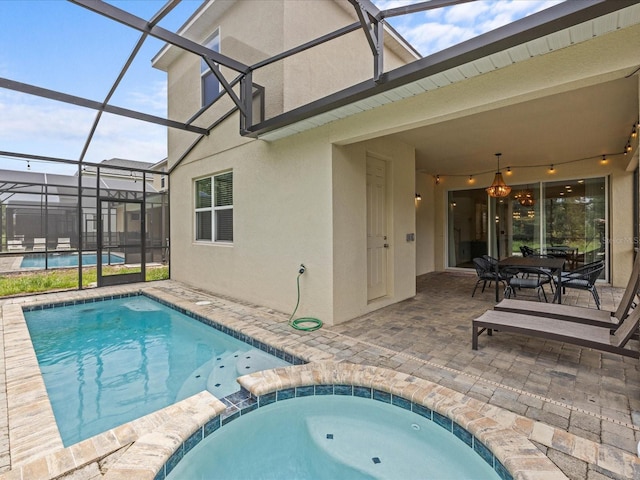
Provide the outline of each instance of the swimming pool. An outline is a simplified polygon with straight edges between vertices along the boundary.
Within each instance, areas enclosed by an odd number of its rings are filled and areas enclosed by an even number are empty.
[[[56,252],[47,254],[47,268],[77,267],[79,254],[70,252],[60,253]],[[25,255],[21,261],[20,268],[34,268],[45,269],[45,254],[34,254],[32,255]],[[124,257],[113,253],[109,254],[102,253],[102,264],[124,264]],[[93,266],[97,264],[97,253],[82,253],[82,260],[83,266]]]
[[[493,479],[501,478],[494,468],[493,456],[483,444],[473,445],[475,438],[465,430],[453,434],[426,416],[380,401],[341,394],[321,395],[299,397],[273,403],[240,417],[216,430],[189,451],[167,476],[167,480],[212,478],[247,479],[289,478],[326,480],[339,478],[360,479],[414,479],[418,478]],[[511,478],[503,466],[503,478]],[[487,456],[491,456],[491,466]]]
[[[262,350],[263,344],[250,345],[143,295],[126,296],[121,298],[97,299],[57,308],[25,308],[24,314],[63,442],[67,446],[174,403],[206,389],[219,399],[240,390],[235,378],[242,374],[292,364]]]

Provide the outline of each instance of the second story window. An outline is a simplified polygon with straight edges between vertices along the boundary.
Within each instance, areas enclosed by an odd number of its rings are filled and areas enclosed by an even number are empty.
[[[202,105],[204,106],[210,103],[220,95],[220,85],[218,80],[211,70],[206,62],[201,58],[201,87]],[[220,52],[220,40],[219,33],[217,30],[214,35],[205,43],[206,47],[217,52]]]

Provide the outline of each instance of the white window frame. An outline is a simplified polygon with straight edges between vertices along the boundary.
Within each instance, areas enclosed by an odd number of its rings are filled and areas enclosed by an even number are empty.
[[[226,170],[215,174],[195,179],[193,183],[194,215],[194,222],[193,226],[194,240],[199,243],[224,244],[228,245],[233,244],[233,240],[218,240],[216,237],[216,212],[224,210],[233,210],[233,192],[232,195],[232,201],[231,205],[215,206],[215,178],[223,175],[232,174],[232,193],[233,191],[233,170]],[[196,197],[198,191],[197,182],[210,178],[211,190],[211,206],[197,208]],[[211,227],[210,238],[198,239],[198,232],[197,214],[202,212],[210,212],[211,216]],[[232,238],[233,236],[233,221],[232,219]]]

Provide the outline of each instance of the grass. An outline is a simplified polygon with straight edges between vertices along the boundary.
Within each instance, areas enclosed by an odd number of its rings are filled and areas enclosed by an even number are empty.
[[[77,269],[57,269],[23,273],[24,272],[0,276],[0,297],[29,293],[35,293],[56,290],[74,289],[78,288],[78,274]],[[158,267],[146,267],[146,281],[151,281],[168,279],[168,265]],[[83,269],[82,280],[83,287],[88,287],[97,282],[97,270],[93,268]],[[111,274],[116,273],[136,273],[140,268],[131,267],[108,267],[103,269],[103,273]]]

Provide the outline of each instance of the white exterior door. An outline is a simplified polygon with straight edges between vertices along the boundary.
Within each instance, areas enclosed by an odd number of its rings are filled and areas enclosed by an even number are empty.
[[[387,295],[388,253],[387,210],[386,161],[371,157],[367,157],[367,265],[368,301]]]

